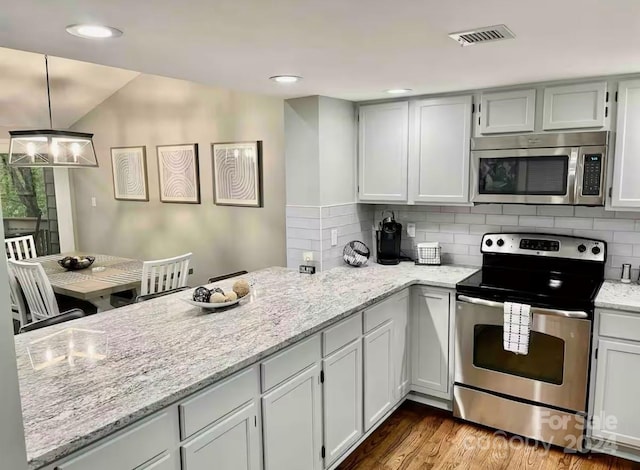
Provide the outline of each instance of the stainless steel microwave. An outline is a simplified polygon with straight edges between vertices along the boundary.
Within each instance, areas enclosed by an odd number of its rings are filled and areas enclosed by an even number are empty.
[[[605,201],[605,175],[610,135],[608,131],[593,132],[557,133],[499,136],[473,138],[471,142],[471,200],[475,203],[563,204],[570,205],[603,206]]]

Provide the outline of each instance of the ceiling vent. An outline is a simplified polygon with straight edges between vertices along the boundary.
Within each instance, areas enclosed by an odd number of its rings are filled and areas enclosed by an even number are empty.
[[[467,46],[515,38],[515,35],[504,25],[497,25],[493,26],[483,27],[471,30],[449,34],[450,37],[463,46]]]

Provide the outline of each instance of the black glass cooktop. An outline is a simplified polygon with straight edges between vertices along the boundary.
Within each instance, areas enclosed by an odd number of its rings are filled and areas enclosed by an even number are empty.
[[[457,293],[502,302],[509,301],[518,302],[546,308],[572,310],[584,310],[588,312],[593,310],[595,298],[602,283],[602,277],[566,273],[551,271],[538,271],[519,268],[491,267],[486,267],[457,284]]]

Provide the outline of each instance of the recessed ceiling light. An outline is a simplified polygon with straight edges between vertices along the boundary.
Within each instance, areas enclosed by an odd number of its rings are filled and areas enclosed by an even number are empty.
[[[114,38],[123,35],[122,31],[115,28],[101,25],[81,24],[77,24],[75,25],[71,25],[66,28],[66,31],[70,34],[81,38],[98,39]]]
[[[302,77],[293,75],[278,75],[270,77],[270,79],[278,83],[288,84],[292,83],[296,83],[302,79]]]
[[[413,90],[406,88],[397,88],[395,89],[390,89],[386,90],[387,93],[392,94],[402,94],[411,92]]]

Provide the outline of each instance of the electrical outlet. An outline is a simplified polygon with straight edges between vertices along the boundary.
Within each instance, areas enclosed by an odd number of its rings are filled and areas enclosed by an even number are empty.
[[[313,252],[311,251],[307,251],[309,252],[303,252],[303,261],[306,263],[312,262],[314,257],[313,256]]]
[[[338,230],[336,229],[332,229],[331,232],[331,246],[336,246],[338,243]]]
[[[409,237],[414,238],[415,238],[416,234],[416,224],[414,223],[408,223],[407,226],[407,233]]]

